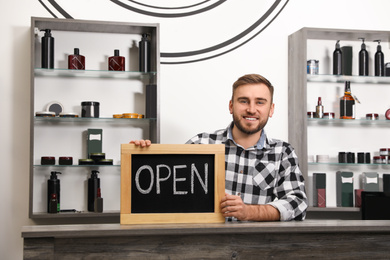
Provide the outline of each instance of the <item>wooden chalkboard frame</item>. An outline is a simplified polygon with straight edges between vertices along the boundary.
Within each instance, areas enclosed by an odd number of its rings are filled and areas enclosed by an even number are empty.
[[[165,223],[224,223],[225,219],[222,214],[220,208],[220,201],[225,195],[225,145],[221,144],[152,144],[151,146],[143,148],[132,144],[121,144],[121,191],[120,214],[120,224],[142,224]],[[206,213],[131,213],[131,184],[132,176],[131,168],[132,164],[131,159],[133,154],[148,154],[152,155],[161,154],[186,154],[190,155],[201,154],[210,154],[214,155],[214,212]]]

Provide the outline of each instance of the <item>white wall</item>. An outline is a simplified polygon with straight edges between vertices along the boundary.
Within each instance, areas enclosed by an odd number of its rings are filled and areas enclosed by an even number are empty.
[[[259,35],[247,44],[225,55],[207,61],[180,65],[161,65],[161,116],[162,122],[161,143],[182,143],[197,133],[226,127],[231,118],[228,112],[228,104],[232,82],[241,75],[253,72],[263,74],[273,83],[276,89],[275,95],[276,111],[266,129],[270,136],[286,140],[288,135],[287,116],[287,36],[303,27],[341,28],[345,29],[390,30],[390,17],[388,13],[390,2],[385,0],[364,0],[350,1],[328,0],[291,0],[275,21]],[[2,35],[0,71],[0,156],[1,160],[0,181],[0,254],[2,259],[22,259],[23,242],[20,231],[22,226],[34,224],[28,217],[29,119],[30,100],[29,96],[30,36],[30,16],[52,17],[37,1],[4,1],[0,4],[2,12],[0,26]],[[156,22],[154,18],[135,15],[111,5],[109,1],[86,1],[56,1],[62,5],[79,5],[79,9],[73,8],[71,15],[78,19],[105,20],[109,19],[132,22]],[[162,47],[167,49],[175,39],[174,35],[164,34],[167,30],[162,27],[161,34]],[[245,13],[237,13],[233,10],[225,10],[231,13],[231,18],[239,22],[245,18]],[[200,26],[208,26],[210,21],[192,18],[188,19]],[[113,19],[112,13],[118,11],[117,19]],[[88,8],[91,3],[95,3],[92,12]],[[241,6],[246,4],[250,1],[240,1]],[[219,28],[228,33],[230,28]],[[389,48],[387,43],[384,48]],[[202,41],[201,35],[198,40]]]

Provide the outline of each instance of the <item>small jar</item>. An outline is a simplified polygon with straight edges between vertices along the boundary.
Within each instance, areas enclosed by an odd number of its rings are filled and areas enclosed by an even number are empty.
[[[380,148],[379,155],[382,156],[389,156],[390,154],[389,155],[390,149],[390,148]]]
[[[71,157],[65,156],[61,156],[63,157],[59,157],[59,165],[72,165],[73,163],[73,158]]]
[[[138,118],[138,114],[136,113],[124,113],[123,116],[123,118]]]
[[[335,117],[335,113],[331,112],[325,112],[323,116],[324,119],[334,119]]]
[[[95,161],[91,159],[79,159],[79,165],[94,165],[95,163]]]
[[[59,117],[66,118],[74,118],[78,117],[78,114],[74,113],[61,113],[60,112]]]
[[[387,162],[386,156],[374,156],[373,161],[375,164],[386,164]]]
[[[389,109],[385,112],[385,116],[387,120],[390,120],[390,109]]]
[[[113,165],[113,159],[101,159],[103,160],[99,160],[97,163],[97,165]]]
[[[319,72],[319,61],[317,60],[312,59],[307,61],[307,74],[317,75]]]
[[[82,102],[81,103],[81,115],[82,117],[86,117],[99,118],[99,110],[100,103],[95,101],[84,101]]]
[[[309,111],[308,113],[307,111],[307,118],[314,118],[315,116],[315,112],[313,112]]]
[[[56,113],[55,112],[45,111],[39,111],[41,112],[37,112],[35,113],[36,117],[55,117],[56,115]]]
[[[379,119],[379,115],[376,113],[370,113],[366,114],[366,119],[369,120],[377,120]]]
[[[45,156],[41,157],[41,165],[55,165],[55,157],[49,156]]]

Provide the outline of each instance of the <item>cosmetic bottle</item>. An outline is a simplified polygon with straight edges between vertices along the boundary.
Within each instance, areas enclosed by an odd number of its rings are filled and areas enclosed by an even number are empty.
[[[50,68],[50,69],[54,68],[54,39],[51,34],[51,30],[49,29],[44,29],[40,31],[45,31],[44,35],[41,39],[41,67],[44,68]]]
[[[98,190],[99,188],[100,190],[100,180],[97,175],[99,172],[95,170],[92,170],[91,176],[88,180],[88,211],[93,212],[95,211],[95,199],[97,198]]]
[[[366,51],[366,46],[364,42],[365,38],[360,38],[358,39],[362,40],[361,49],[359,53],[359,75],[362,76],[368,76],[369,74],[369,55],[367,49]]]
[[[52,171],[51,174],[50,179],[48,179],[47,184],[48,185],[47,192],[48,192],[47,197],[48,199],[47,212],[50,213],[55,210],[51,207],[52,200],[54,198],[57,200],[57,206],[56,208],[58,213],[60,210],[60,181],[57,177],[57,174],[61,174],[61,172]]]
[[[115,71],[124,71],[125,69],[125,57],[119,55],[119,50],[115,49],[117,50],[114,50],[114,56],[109,57],[108,62],[108,70]]]
[[[324,112],[324,106],[323,108],[321,97],[318,97],[318,104],[317,102],[315,117],[318,118],[323,118]]]
[[[352,97],[351,92],[350,81],[346,81],[345,84],[345,92],[343,97],[341,97],[340,102],[340,119],[355,119],[355,99]]]
[[[148,34],[142,34],[142,38],[140,42],[139,43],[139,70],[142,72],[149,72],[150,70],[150,62],[151,56],[150,58],[151,53],[150,46],[150,42],[148,38]]]
[[[339,40],[337,40],[335,47],[335,49],[333,53],[333,74],[336,75],[341,75],[342,73],[342,52],[340,48]]]
[[[85,70],[85,57],[86,56],[80,55],[79,50],[78,48],[74,48],[74,54],[68,56],[68,69],[79,70]]]
[[[101,190],[99,187],[97,190],[97,196],[94,203],[94,208],[95,212],[100,213],[104,212],[103,211],[103,198],[101,196]]]
[[[376,40],[373,42],[378,42],[377,50],[375,54],[375,76],[384,76],[384,55],[382,51],[381,50],[381,46],[380,44],[381,40]]]

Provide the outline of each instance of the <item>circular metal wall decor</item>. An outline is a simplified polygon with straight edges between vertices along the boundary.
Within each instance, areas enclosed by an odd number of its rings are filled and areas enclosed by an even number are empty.
[[[136,17],[148,17],[148,22],[159,23],[161,30],[160,40],[161,46],[161,64],[180,64],[198,62],[214,58],[223,55],[236,49],[247,43],[266,29],[283,10],[290,0],[173,0],[106,0],[113,6],[112,11],[113,20],[115,20],[115,10],[122,8],[129,13],[129,21],[138,22]],[[77,4],[69,5],[69,2],[62,4],[60,0],[38,0],[45,9],[55,18],[83,19],[83,17],[73,17],[71,13],[82,12]],[[99,10],[99,2],[94,3],[94,10]],[[107,8],[99,11],[107,14]]]

